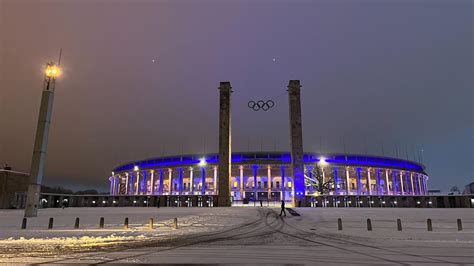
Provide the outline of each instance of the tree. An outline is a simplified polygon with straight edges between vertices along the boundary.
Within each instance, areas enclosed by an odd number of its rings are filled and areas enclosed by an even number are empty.
[[[310,171],[306,170],[305,171],[305,183],[306,187],[313,187],[319,194],[323,195],[327,195],[333,187],[334,183],[334,177],[328,176],[324,176],[323,178],[323,172],[321,168],[317,165],[314,165],[311,169]]]
[[[450,190],[451,193],[454,194],[461,194],[461,193],[458,187],[457,186],[453,186]]]

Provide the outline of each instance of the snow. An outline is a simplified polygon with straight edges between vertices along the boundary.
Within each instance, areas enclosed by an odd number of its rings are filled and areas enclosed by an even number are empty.
[[[243,207],[221,208],[131,208],[87,208],[41,209],[37,218],[29,218],[27,230],[20,230],[23,210],[0,210],[0,263],[233,263],[304,264],[308,265],[323,264],[441,264],[474,263],[474,209],[333,208],[294,208],[301,216],[278,217],[278,208]],[[428,233],[426,226],[426,218],[432,219],[433,231]],[[373,231],[366,231],[366,218],[372,219]],[[403,231],[396,231],[396,218],[402,219]],[[129,217],[130,230],[123,230],[124,217]],[[51,231],[47,229],[49,217],[54,217],[54,227]],[[105,218],[105,229],[98,229],[100,216]],[[459,217],[463,222],[463,230],[458,232],[456,221]],[[80,229],[73,229],[75,217],[80,217]],[[179,229],[171,229],[174,217],[178,217]],[[155,228],[148,230],[148,218],[154,218]],[[342,218],[343,231],[337,230],[337,218]]]

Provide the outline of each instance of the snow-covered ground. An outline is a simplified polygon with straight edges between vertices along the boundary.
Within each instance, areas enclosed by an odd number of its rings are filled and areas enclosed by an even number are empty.
[[[20,230],[23,212],[18,210],[0,210],[0,263],[105,263],[234,263],[305,264],[309,265],[322,264],[468,264],[474,263],[474,209],[422,209],[336,208],[294,208],[301,216],[278,217],[279,209],[254,207],[235,207],[231,208],[87,208],[41,209],[37,218],[29,218],[27,230]],[[428,233],[426,226],[426,218],[432,219],[433,231]],[[150,217],[155,219],[155,229],[149,230],[147,226]],[[124,217],[129,217],[130,230],[123,230]],[[47,229],[49,217],[54,217],[54,227],[51,231]],[[396,231],[396,218],[401,219],[403,231]],[[105,229],[98,229],[100,216],[105,218]],[[366,218],[372,219],[372,232],[366,229]],[[172,220],[178,217],[179,229],[172,229]],[[337,218],[342,218],[343,231],[337,230]],[[80,229],[73,229],[76,216],[80,218]],[[458,232],[456,221],[462,218],[463,230]]]

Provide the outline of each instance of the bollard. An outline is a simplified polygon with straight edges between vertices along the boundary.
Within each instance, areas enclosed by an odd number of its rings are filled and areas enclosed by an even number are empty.
[[[367,231],[372,231],[372,225],[371,220],[369,217],[367,220]]]
[[[462,220],[461,219],[457,219],[457,223],[458,231],[462,231],[463,230],[462,225]]]
[[[22,222],[21,229],[26,229],[27,223],[27,218],[25,218],[27,217],[23,218]]]
[[[74,227],[74,229],[79,229],[79,224],[80,220],[79,217],[76,217]]]
[[[397,231],[402,231],[402,226],[401,219],[397,219]]]
[[[100,217],[99,228],[102,229],[104,228],[104,217]]]
[[[427,221],[427,231],[432,231],[432,220],[428,218]]]
[[[53,229],[53,218],[52,217],[50,218],[49,219],[48,229]]]
[[[173,225],[173,229],[178,229],[178,219],[176,218],[174,218]]]
[[[129,221],[127,216],[124,221],[124,229],[128,229],[129,227]]]
[[[151,230],[153,230],[154,225],[154,221],[153,218],[150,218],[149,221],[148,229]]]
[[[340,218],[338,218],[338,230],[342,230],[342,219]]]

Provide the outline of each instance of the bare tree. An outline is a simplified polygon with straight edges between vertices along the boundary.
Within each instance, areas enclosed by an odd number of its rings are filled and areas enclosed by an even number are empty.
[[[321,168],[317,165],[314,165],[311,169],[310,171],[306,170],[305,171],[305,183],[306,187],[313,187],[315,191],[319,192],[319,194],[324,195],[328,195],[334,184],[334,177],[328,176],[324,176],[323,178],[323,172]]]
[[[459,194],[457,195],[461,194],[461,193],[458,187],[457,186],[453,186],[450,190],[451,194],[450,192],[451,195],[455,194]]]

